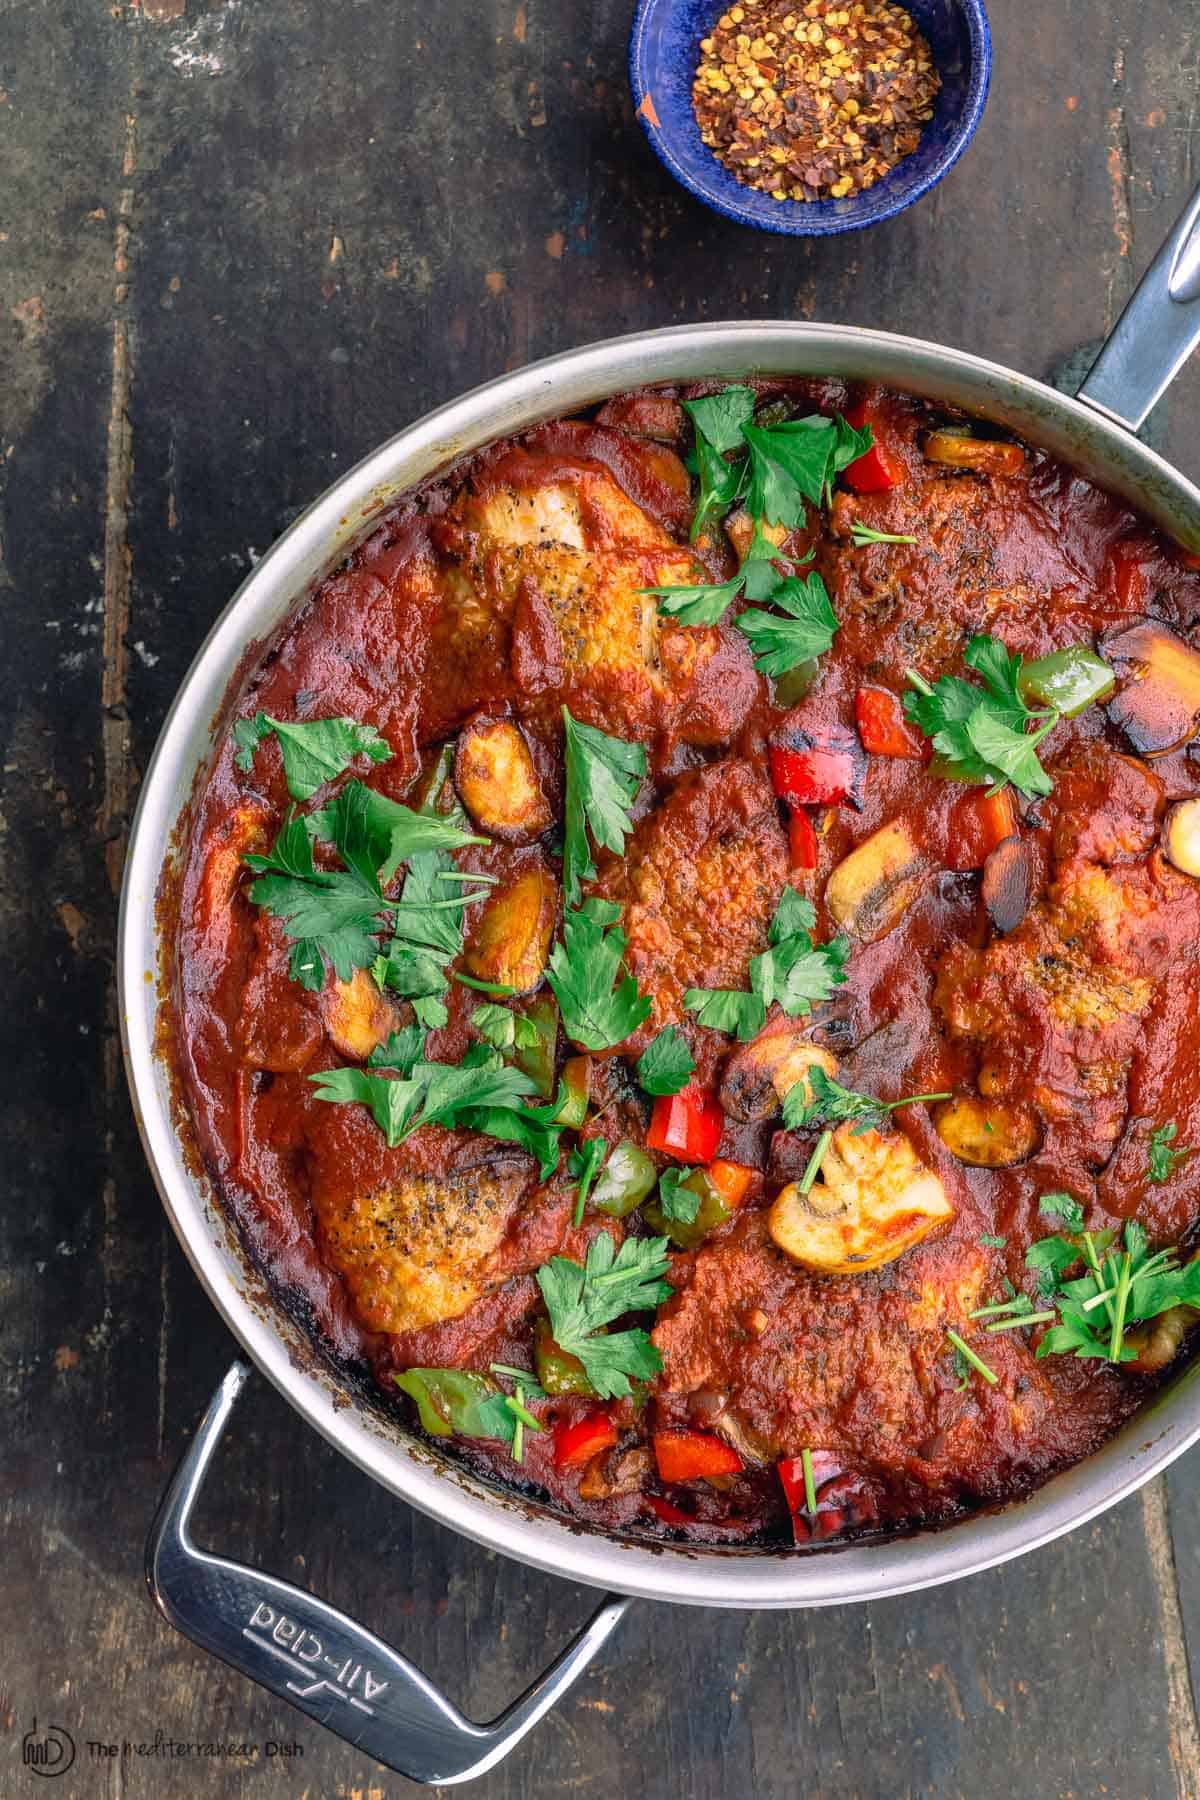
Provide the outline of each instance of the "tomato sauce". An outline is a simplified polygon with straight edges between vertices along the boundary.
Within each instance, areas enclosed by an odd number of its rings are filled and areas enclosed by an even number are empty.
[[[608,1403],[616,1439],[583,1464],[561,1463],[562,1436],[598,1406],[585,1392],[538,1400],[521,1448],[483,1436],[447,1440],[474,1467],[596,1525],[728,1543],[814,1542],[930,1520],[1019,1496],[1100,1445],[1144,1399],[1157,1375],[1065,1355],[1036,1356],[1038,1328],[984,1334],[969,1315],[1013,1290],[1036,1294],[1025,1253],[1055,1228],[1039,1198],[1067,1190],[1097,1233],[1136,1218],[1154,1245],[1191,1251],[1200,1210],[1200,1154],[1149,1180],[1148,1134],[1171,1121],[1179,1149],[1200,1143],[1200,884],[1164,854],[1164,819],[1200,789],[1194,739],[1142,750],[1103,703],[1059,722],[1042,752],[1054,789],[1042,798],[1009,792],[1028,896],[1015,928],[997,932],[984,902],[987,826],[963,824],[964,785],[939,777],[912,725],[887,723],[907,752],[867,754],[857,733],[909,680],[958,673],[971,635],[986,632],[1029,661],[1148,619],[1187,648],[1200,624],[1200,577],[1180,552],[1122,504],[1035,448],[992,460],[999,474],[929,460],[928,433],[964,424],[913,398],[831,382],[760,381],[757,398],[783,416],[857,408],[885,450],[894,485],[861,493],[842,482],[781,548],[820,573],[840,625],[807,693],[784,703],[734,623],[742,601],[714,625],[683,626],[656,612],[645,588],[729,579],[738,569],[736,521],[687,547],[694,502],[683,400],[706,389],[632,394],[494,446],[406,498],[291,617],[233,691],[212,766],[197,792],[173,892],[178,928],[170,1009],[172,1050],[201,1158],[253,1257],[328,1355],[375,1372],[385,1404],[413,1420],[391,1377],[409,1368],[531,1369],[543,1298],[535,1275],[554,1255],[581,1261],[596,1234],[652,1236],[638,1209],[619,1220],[588,1207],[578,1227],[567,1157],[547,1180],[518,1144],[430,1124],[392,1150],[365,1107],[321,1101],[310,1076],[366,1062],[340,1042],[331,972],[317,993],[291,978],[282,923],[251,902],[245,856],[266,854],[291,806],[278,739],[268,734],[241,767],[232,721],[348,718],[376,728],[392,755],[376,765],[359,758],[304,805],[327,805],[350,774],[388,798],[416,806],[442,751],[481,719],[515,722],[554,824],[526,843],[493,837],[454,858],[508,902],[540,881],[558,908],[564,787],[562,712],[647,752],[624,854],[599,849],[592,892],[620,907],[629,967],[653,1012],[628,1041],[592,1054],[590,1133],[628,1141],[663,1169],[635,1059],[667,1023],[678,1026],[695,1061],[695,1084],[727,1099],[736,1040],[699,1024],[683,998],[690,990],[742,990],[788,884],[814,904],[818,945],[846,929],[829,882],[853,849],[899,821],[907,863],[874,924],[851,926],[847,981],[799,1027],[835,1061],[840,1083],[883,1099],[949,1091],[1030,1134],[1023,1154],[996,1167],[955,1154],[929,1106],[898,1109],[887,1128],[939,1184],[950,1215],[901,1255],[859,1274],[825,1274],[789,1256],[772,1233],[772,1203],[804,1174],[815,1136],[724,1104],[715,1156],[751,1172],[728,1215],[670,1258],[671,1297],[647,1320],[662,1367],[634,1396]],[[769,746],[797,718],[812,743],[851,743],[863,777],[851,799],[811,806],[798,833],[771,784]],[[704,1432],[735,1449],[741,1469],[666,1481],[653,1442],[677,1431]],[[478,990],[452,981],[425,1055],[455,1065],[477,1038]],[[460,971],[482,964],[486,909],[468,910]],[[994,1381],[956,1365],[946,1328],[968,1332]],[[793,1509],[802,1451],[811,1453],[816,1512]],[[388,1026],[412,1023],[405,1000],[372,996]],[[580,1052],[559,1033],[556,1067]]]

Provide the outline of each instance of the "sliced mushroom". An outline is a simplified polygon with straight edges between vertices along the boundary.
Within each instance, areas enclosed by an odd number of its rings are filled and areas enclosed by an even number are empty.
[[[997,440],[976,438],[962,431],[942,430],[928,433],[923,444],[923,452],[927,460],[946,467],[993,475],[1012,475],[1020,472],[1025,462],[1025,453],[1021,445]]]
[[[984,864],[982,879],[982,895],[991,923],[998,932],[1005,934],[1015,929],[1025,917],[1031,901],[1033,889],[1033,857],[1029,844],[1014,834],[1006,838],[989,854]]]
[[[654,1458],[651,1450],[644,1446],[622,1451],[601,1453],[589,1462],[580,1480],[578,1491],[581,1498],[587,1501],[601,1501],[638,1492],[654,1471]]]
[[[959,1161],[973,1167],[1002,1168],[1014,1166],[1026,1160],[1039,1149],[1042,1141],[1042,1127],[1033,1109],[1019,1102],[984,1099],[969,1095],[957,1095],[933,1109],[933,1123],[944,1144]]]
[[[540,985],[548,958],[558,905],[558,886],[547,870],[538,865],[521,873],[510,885],[499,889],[486,904],[465,960],[470,974],[488,982],[511,987],[517,995],[532,992]]]
[[[1106,634],[1100,641],[1099,652],[1112,667],[1121,685],[1107,707],[1108,717],[1121,727],[1134,749],[1146,756],[1163,755],[1189,741],[1200,728],[1200,653],[1158,620],[1144,619],[1128,628]]]
[[[1163,847],[1170,862],[1181,871],[1192,876],[1200,876],[1200,797],[1173,804],[1167,813],[1163,828]]]
[[[553,817],[538,777],[528,743],[518,725],[513,720],[478,717],[469,722],[459,738],[454,771],[455,784],[461,801],[478,827],[491,836],[510,842],[530,842],[548,829]]]
[[[807,1082],[808,1070],[817,1065],[830,1077],[836,1076],[839,1066],[835,1057],[812,1042],[807,1030],[812,1021],[801,1024],[788,1020],[770,1026],[729,1058],[724,1070],[720,1094],[722,1108],[731,1118],[744,1122],[760,1121],[777,1112],[787,1093],[799,1082],[805,1081],[807,1101],[813,1097]]]
[[[850,852],[834,870],[825,890],[825,903],[837,924],[866,943],[879,940],[897,925],[919,890],[926,861],[917,847],[907,823],[901,817],[878,829]]]
[[[369,972],[362,968],[356,969],[350,981],[335,980],[321,993],[319,1005],[323,1023],[333,1045],[343,1054],[364,1063],[371,1052],[385,1043],[400,1026],[400,1017],[397,1009],[381,990]]]
[[[774,1461],[777,1454],[775,1446],[766,1439],[762,1433],[746,1423],[732,1411],[724,1409],[711,1422],[710,1429],[720,1436],[735,1449],[747,1465],[764,1465]]]
[[[1155,1373],[1166,1367],[1178,1353],[1188,1331],[1200,1317],[1200,1310],[1188,1305],[1180,1304],[1128,1331],[1125,1343],[1137,1353],[1136,1361],[1125,1366],[1140,1373]]]
[[[873,1270],[898,1258],[954,1214],[940,1179],[920,1162],[908,1138],[897,1132],[882,1134],[874,1130],[857,1133],[852,1122],[837,1129],[825,1154],[820,1175],[806,1194],[797,1182],[782,1190],[768,1214],[768,1229],[776,1245],[796,1263],[826,1275],[855,1275]]]

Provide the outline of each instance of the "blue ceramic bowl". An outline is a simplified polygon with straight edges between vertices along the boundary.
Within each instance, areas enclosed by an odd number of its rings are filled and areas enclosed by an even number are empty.
[[[630,40],[630,76],[637,114],[656,153],[678,181],[711,208],[740,223],[777,233],[806,236],[831,235],[859,229],[896,215],[935,186],[961,155],[979,123],[987,97],[991,60],[990,35],[983,0],[906,0],[909,11],[930,45],[942,82],[934,112],[916,150],[867,191],[838,200],[780,202],[737,181],[703,142],[692,108],[691,91],[701,43],[725,9],[720,0],[640,0]]]

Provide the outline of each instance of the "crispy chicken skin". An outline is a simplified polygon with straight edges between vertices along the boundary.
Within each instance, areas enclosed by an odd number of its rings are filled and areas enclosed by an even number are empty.
[[[682,779],[659,808],[640,823],[626,845],[625,859],[603,874],[598,890],[623,907],[622,926],[629,940],[626,961],[642,992],[653,998],[651,1018],[625,1047],[632,1051],[651,1038],[664,1024],[684,1019],[683,994],[689,987],[746,988],[750,959],[767,947],[767,930],[788,875],[787,851],[774,796],[761,770],[746,760],[728,759]]]
[[[652,588],[695,585],[706,577],[694,554],[635,502],[603,463],[579,461],[565,468],[560,459],[514,452],[474,487],[462,490],[433,534],[440,554],[436,580],[441,596],[430,668],[437,679],[442,651],[449,670],[489,671],[493,687],[510,682],[522,693],[535,694],[551,684],[591,722],[618,734],[653,730],[664,714],[684,741],[709,744],[728,740],[752,704],[758,687],[747,645],[729,626],[683,629],[660,615]]]
[[[570,1196],[537,1184],[534,1162],[489,1138],[428,1125],[395,1150],[389,1150],[368,1114],[356,1107],[322,1105],[312,1110],[306,1130],[312,1201],[323,1255],[340,1273],[366,1326],[375,1332],[402,1333],[458,1318],[484,1295],[515,1274],[538,1265],[558,1249],[571,1225]]]

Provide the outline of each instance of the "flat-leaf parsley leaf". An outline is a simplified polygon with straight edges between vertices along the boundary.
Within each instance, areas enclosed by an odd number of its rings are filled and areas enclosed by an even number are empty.
[[[620,853],[631,827],[629,810],[646,771],[646,751],[640,743],[624,741],[576,721],[564,705],[566,791],[563,866],[564,897],[567,907],[578,906],[583,882],[593,879],[596,872],[588,844],[588,827],[596,844]]]
[[[255,749],[265,737],[273,733],[279,742],[288,792],[295,801],[305,801],[323,785],[343,773],[358,754],[366,754],[375,764],[390,760],[392,751],[375,727],[342,716],[304,722],[278,720],[260,711],[251,719],[238,720],[233,727],[233,738],[238,747],[234,762],[243,773],[251,771]]]
[[[770,602],[789,616],[785,618],[756,607],[747,607],[736,619],[737,628],[750,640],[757,668],[764,674],[775,676],[786,673],[801,663],[823,654],[830,649],[839,624],[822,577],[814,571],[803,577],[793,576],[781,581],[770,593]]]
[[[537,1271],[537,1280],[548,1310],[552,1337],[563,1351],[578,1358],[596,1393],[603,1399],[630,1395],[630,1378],[647,1379],[660,1372],[663,1364],[647,1333],[639,1328],[604,1334],[601,1329],[628,1312],[652,1310],[674,1292],[663,1278],[668,1268],[667,1239],[627,1238],[615,1254],[612,1236],[602,1231],[592,1240],[583,1265],[557,1255]]]
[[[670,1096],[680,1091],[687,1083],[695,1069],[695,1063],[686,1041],[675,1025],[667,1025],[649,1045],[638,1060],[635,1070],[638,1081],[646,1092],[655,1096]]]
[[[550,955],[547,978],[558,1002],[566,1035],[587,1050],[602,1050],[623,1041],[645,1021],[651,1010],[651,999],[640,994],[633,976],[622,972],[627,939],[616,925],[621,908],[593,896],[577,910],[565,912],[563,923],[563,938]]]

